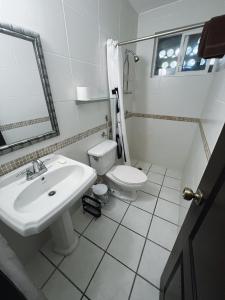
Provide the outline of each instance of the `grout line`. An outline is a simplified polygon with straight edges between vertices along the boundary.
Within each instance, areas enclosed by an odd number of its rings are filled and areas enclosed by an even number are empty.
[[[148,238],[148,236],[154,216],[158,217],[174,225],[178,226],[178,225],[156,215],[155,214],[156,207],[159,199],[161,199],[159,195],[163,186],[161,184],[159,193],[157,197],[153,195],[151,195],[157,198],[153,213],[151,213],[133,205],[132,202],[129,203],[119,199],[118,200],[128,204],[125,212],[120,222],[116,221],[110,217],[103,214],[105,217],[113,221],[118,224],[118,225],[106,249],[104,249],[100,246],[95,243],[85,236],[84,234],[86,230],[95,218],[93,217],[85,228],[81,233],[77,232],[75,229],[73,230],[79,234],[79,238],[82,237],[89,241],[104,252],[102,257],[93,274],[85,290],[83,291],[73,283],[61,269],[59,268],[62,263],[66,257],[64,256],[58,264],[53,263],[40,249],[40,252],[55,268],[48,278],[44,283],[41,288],[43,288],[47,283],[56,271],[57,270],[77,289],[82,293],[81,299],[88,298],[85,293],[86,293],[102,261],[106,254],[110,256],[117,261],[134,273],[136,273],[130,290],[129,299],[130,299],[137,276],[140,277],[151,285],[159,290],[160,289],[141,275],[137,273],[138,271],[147,241],[151,241],[151,242],[168,251],[171,252],[170,250]],[[120,226],[122,226],[127,229],[135,233],[145,239],[141,254],[136,271],[135,271],[108,252],[108,250]],[[146,236],[144,236],[122,224],[122,222],[130,206],[133,206],[136,208],[146,212],[151,215],[151,218],[148,230]],[[164,175],[163,182],[166,176],[166,172]],[[169,202],[176,205],[175,203],[168,201]],[[141,191],[144,193],[149,194],[145,192]],[[166,201],[166,199],[162,199]]]
[[[158,246],[159,246],[165,250],[169,251],[171,253],[172,250],[169,249],[164,246],[163,246],[160,244],[156,242],[149,238],[146,239],[148,240]]]
[[[170,203],[175,205],[179,207],[183,205],[181,205],[166,199],[162,198],[159,196],[159,199]]]
[[[152,216],[149,226],[145,240],[142,250],[138,264],[136,271],[136,272],[131,288],[130,293],[128,299],[129,300],[130,300],[133,290],[137,275],[138,275],[138,271],[140,266],[144,251],[148,238],[148,237],[150,230],[153,218]],[[161,194],[160,193],[165,179],[166,170],[165,172],[162,184],[160,188],[159,194],[157,195]],[[159,197],[159,196],[157,198],[156,204],[154,209],[153,214],[154,215],[157,205]]]
[[[91,243],[93,244],[101,250],[105,252],[106,252],[106,254],[110,256],[117,261],[134,273],[136,274],[136,273],[135,271],[123,262],[121,261],[110,253],[110,252],[107,251],[109,250],[104,249],[100,246],[91,240],[87,237],[83,235],[82,236],[83,238],[87,240]],[[137,274],[139,276],[153,286],[159,290],[159,288],[152,283],[141,275],[139,274]],[[151,240],[150,241],[158,246],[161,246],[159,247],[163,248],[168,251],[171,252],[170,250],[162,246]],[[120,226],[119,224],[119,228],[121,226],[127,228],[127,229],[132,231],[132,230],[126,227],[121,224]],[[144,237],[139,234],[133,231],[135,233],[139,235],[143,238]],[[86,294],[85,296],[87,297]]]
[[[56,268],[54,270],[49,277],[42,286],[41,289],[43,289],[43,288],[51,278],[56,271],[60,272],[61,274],[62,275],[77,289],[81,292],[82,295],[83,293],[83,292],[69,277],[59,268],[62,263],[66,257],[65,255],[57,265],[52,262],[44,253],[40,252],[48,261],[50,263]]]
[[[159,287],[154,284],[150,281],[141,275],[139,274],[137,274],[136,278],[138,276],[144,280],[149,284],[155,288],[159,291],[160,291]]]
[[[164,185],[162,186],[168,188],[169,188],[176,191],[181,192],[181,190],[171,187]]]
[[[40,289],[42,290],[49,281],[56,271],[57,269],[55,266],[55,268],[50,274],[43,284],[41,285]]]
[[[105,256],[110,245],[118,230],[120,225],[122,222],[130,206],[130,204],[129,204],[120,222],[117,227],[117,228],[112,237],[107,247],[104,251],[104,253],[101,259],[94,272],[85,290],[83,294],[84,297],[85,295],[85,294],[87,291],[91,283],[91,282],[95,275],[102,261]]]
[[[152,212],[147,211],[141,208],[135,206],[131,204],[129,205],[133,207],[134,207],[151,215],[152,215],[153,218],[155,216],[169,223],[174,225],[179,226],[179,225],[159,216]],[[139,235],[140,235],[140,236],[145,238],[145,236],[144,236],[132,229],[123,224],[120,225],[130,230]],[[119,222],[108,216],[103,213],[102,214],[102,215],[115,222],[119,224],[120,224]],[[161,198],[154,196],[158,199],[162,199]],[[157,200],[155,206],[155,208],[157,204]],[[119,201],[123,201],[121,200],[119,199]],[[169,202],[173,204],[175,203]],[[162,200],[164,200],[163,198]]]

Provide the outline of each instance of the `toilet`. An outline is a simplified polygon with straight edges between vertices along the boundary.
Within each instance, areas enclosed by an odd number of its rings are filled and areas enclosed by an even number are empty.
[[[91,166],[95,169],[98,175],[104,176],[107,183],[110,189],[114,196],[120,199],[128,201],[135,201],[137,197],[137,191],[143,187],[147,180],[147,176],[140,170],[131,166],[125,165],[117,165],[117,143],[112,140],[106,140],[92,148],[88,152]]]

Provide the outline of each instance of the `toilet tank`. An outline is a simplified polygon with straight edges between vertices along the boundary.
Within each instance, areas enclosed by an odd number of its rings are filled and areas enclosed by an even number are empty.
[[[116,160],[116,151],[117,143],[114,141],[110,140],[106,140],[87,151],[90,159],[91,168],[92,167],[96,170],[98,175],[103,175],[107,173],[112,167],[115,164]]]

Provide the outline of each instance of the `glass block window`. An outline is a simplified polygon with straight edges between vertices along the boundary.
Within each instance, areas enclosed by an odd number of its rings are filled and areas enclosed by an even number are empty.
[[[157,55],[156,59],[154,75],[171,75],[175,74],[178,62],[178,58],[180,50],[180,46],[182,37],[181,33],[180,35],[164,38],[159,39],[157,51]]]
[[[206,60],[202,58],[198,57],[197,52],[198,54],[198,48],[200,40],[201,34],[193,34],[185,37],[185,46],[186,44],[185,51],[182,66],[182,71],[194,71],[205,70],[206,66]]]
[[[217,60],[214,59],[208,60],[200,58],[197,54],[200,41],[201,33],[193,33],[193,32],[189,34],[185,32],[180,34],[159,38],[155,40],[155,50],[153,58],[152,69],[152,76],[162,76],[188,74],[193,74],[194,71],[197,74],[201,74],[215,71],[215,68]]]

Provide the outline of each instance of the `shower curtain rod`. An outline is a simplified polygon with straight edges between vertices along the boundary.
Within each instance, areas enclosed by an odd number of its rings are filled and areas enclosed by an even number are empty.
[[[167,31],[166,31],[152,35],[143,37],[141,38],[125,41],[120,42],[116,45],[121,46],[134,43],[140,42],[152,39],[159,37],[161,37],[177,33],[190,30],[199,28],[203,27],[205,23],[201,22],[202,23],[198,23],[182,27],[181,27]]]

